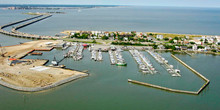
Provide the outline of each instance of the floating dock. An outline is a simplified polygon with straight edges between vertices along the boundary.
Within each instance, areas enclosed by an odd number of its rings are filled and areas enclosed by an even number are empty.
[[[111,65],[117,64],[116,63],[116,61],[113,54],[113,51],[109,50],[108,52],[109,52],[110,61]]]
[[[121,66],[127,66],[127,64],[121,54],[120,50],[116,50],[116,51],[109,50],[109,53],[110,61],[112,65]]]
[[[158,54],[158,53],[151,51],[148,50],[147,52],[160,64],[168,71],[169,74],[170,72],[171,76],[176,77],[182,76],[180,74],[180,70],[176,69],[173,68],[173,65],[168,64],[168,60],[167,60]]]
[[[84,48],[82,44],[76,44],[78,43],[74,44],[74,46],[72,47],[70,47],[70,49],[66,54],[65,56],[67,57],[71,57],[75,60],[77,61],[82,59],[83,57],[83,50]]]
[[[146,73],[148,73],[153,74],[157,72],[148,59],[142,54],[137,50],[129,50],[130,53],[133,57],[137,63],[141,72]]]
[[[123,51],[119,48],[118,47],[116,51],[113,52],[116,54],[112,54],[116,56],[114,57],[116,61],[116,66],[127,66],[127,64],[124,59],[122,55],[121,56],[121,51]]]
[[[91,53],[91,59],[95,61],[102,61],[103,60],[102,55],[101,49],[99,52],[95,50],[92,50]]]

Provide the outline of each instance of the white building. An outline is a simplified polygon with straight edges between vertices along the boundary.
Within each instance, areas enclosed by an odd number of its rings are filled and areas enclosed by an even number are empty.
[[[156,38],[162,40],[163,39],[163,35],[157,35]]]
[[[208,51],[212,49],[208,46],[204,46],[206,47],[204,49]]]
[[[166,48],[162,45],[158,45],[158,49],[164,49]]]
[[[192,50],[194,51],[198,49],[197,45],[196,44],[192,46]]]
[[[70,35],[71,36],[75,35],[75,32],[71,32]]]
[[[189,40],[189,42],[193,42],[198,45],[201,45],[202,43],[200,40],[196,39],[192,40]]]

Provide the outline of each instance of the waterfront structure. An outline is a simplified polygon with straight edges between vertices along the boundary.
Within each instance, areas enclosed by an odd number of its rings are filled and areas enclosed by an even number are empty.
[[[167,62],[169,61],[167,60],[158,54],[158,53],[151,51],[148,50],[147,52],[160,64],[172,75],[170,76],[177,77],[182,76],[180,74],[180,70],[178,69],[174,69],[173,65],[171,65]]]
[[[157,72],[153,66],[152,65],[149,59],[147,58],[141,53],[137,50],[129,50],[130,53],[133,57],[137,63],[141,72],[146,73],[148,73],[153,74]]]

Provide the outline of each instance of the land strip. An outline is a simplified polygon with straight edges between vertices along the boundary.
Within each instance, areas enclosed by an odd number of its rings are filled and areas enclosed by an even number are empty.
[[[55,87],[73,80],[87,76],[88,76],[88,74],[83,72],[67,69],[57,68],[44,66],[44,64],[49,61],[48,60],[38,59],[19,59],[26,55],[30,52],[34,50],[51,50],[51,48],[46,45],[49,42],[55,44],[57,43],[57,41],[51,40],[37,40],[39,41],[34,41],[14,46],[4,47],[7,53],[3,55],[5,56],[4,57],[0,56],[0,84],[6,87],[7,87],[21,91],[27,91],[31,92],[44,90]]]

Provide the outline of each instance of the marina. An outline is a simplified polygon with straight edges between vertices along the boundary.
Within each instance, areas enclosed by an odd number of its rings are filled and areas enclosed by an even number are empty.
[[[10,66],[5,67],[3,63],[7,65],[7,60],[1,60],[3,57],[0,56],[1,63],[0,76],[0,83],[5,86],[0,87],[1,94],[0,109],[20,110],[27,109],[52,109],[56,110],[65,109],[82,109],[87,110],[92,109],[99,110],[104,109],[114,110],[128,109],[126,110],[141,109],[156,109],[154,110],[168,109],[172,110],[176,109],[183,110],[190,109],[201,110],[206,109],[217,110],[219,107],[219,86],[218,82],[220,79],[219,73],[220,69],[218,68],[220,57],[209,54],[193,54],[193,58],[189,53],[188,55],[175,53],[174,57],[171,52],[160,51],[158,54],[167,60],[169,65],[173,65],[173,69],[179,69],[181,77],[170,77],[173,75],[167,71],[165,64],[159,62],[146,51],[147,46],[142,49],[137,49],[140,61],[145,65],[148,65],[141,59],[146,58],[159,74],[143,74],[134,58],[128,50],[134,47],[141,48],[143,46],[126,46],[127,51],[120,52],[124,60],[127,64],[127,67],[115,67],[117,60],[114,49],[106,53],[102,51],[102,61],[97,61],[91,60],[92,50],[96,48],[96,57],[99,53],[98,48],[107,49],[112,45],[107,39],[101,46],[96,46],[90,50],[84,48],[82,52],[83,58],[79,60],[74,60],[73,56],[68,58],[67,54],[75,44],[71,42],[70,46],[65,46],[58,48],[54,45],[39,47],[43,44],[50,41],[39,41],[40,45],[28,46],[27,40],[21,38],[2,35],[0,37],[2,46],[16,45],[15,51],[21,47],[19,42],[21,42],[29,48],[13,52],[12,47],[5,47],[7,50],[6,57],[10,54],[19,62]],[[147,29],[149,32],[182,33],[212,35],[218,35],[218,16],[219,9],[200,8],[156,7],[144,7],[140,8],[136,7],[119,7],[115,8],[106,8],[84,9],[79,12],[76,10],[62,10],[67,14],[55,14],[44,21],[16,30],[22,33],[33,33],[33,35],[45,35],[52,36],[64,30],[70,30],[74,29],[81,30],[99,30],[123,32],[134,30],[138,32],[145,32]],[[30,11],[37,12],[45,10],[34,10],[1,10],[1,25],[22,19],[31,17],[28,15],[23,15],[20,13],[26,13]],[[29,51],[42,53],[42,55],[27,55]],[[56,61],[59,66],[51,65],[52,61]],[[29,87],[19,87],[15,84],[22,84]],[[12,27],[7,27],[3,29],[9,32]],[[78,72],[88,72],[90,74],[82,74]],[[146,45],[151,42],[140,42]],[[97,44],[100,42],[101,38],[96,40]],[[111,60],[109,52],[111,53],[113,60]],[[34,37],[32,39],[44,39]],[[162,39],[161,42],[169,42]],[[66,65],[62,69],[60,65]],[[56,42],[55,39],[50,42]],[[120,47],[122,45],[114,45]],[[8,79],[12,79],[11,83]],[[30,91],[28,92],[20,92],[22,91]],[[110,64],[113,61],[112,67]],[[17,40],[14,44],[12,42]],[[74,74],[76,76],[69,76]],[[41,86],[35,87],[37,85]]]
[[[71,57],[76,61],[81,60],[83,57],[83,52],[84,46],[82,44],[74,43],[73,46],[71,46],[69,50],[64,56],[65,57]]]
[[[9,53],[6,53],[4,57],[0,57],[1,62],[3,62],[1,65],[0,69],[1,71],[0,75],[1,79],[0,80],[0,84],[6,87],[20,91],[26,91],[31,92],[40,91],[52,88],[73,80],[78,78],[87,76],[88,74],[82,72],[70,70],[66,70],[64,65],[59,65],[59,62],[63,60],[57,61],[55,57],[52,61],[52,65],[45,66],[45,64],[50,60],[42,59],[22,59],[25,57],[29,54],[32,53],[37,50],[45,51],[49,51],[53,49],[54,48],[50,48],[46,45],[48,42],[57,43],[57,41],[46,41],[40,40],[42,41],[34,41],[14,46],[9,46],[4,49]],[[44,80],[44,82],[39,83],[35,83],[40,81],[39,80]],[[37,54],[42,54],[38,52],[34,52]],[[29,80],[24,80],[24,79],[28,79]]]
[[[173,65],[168,64],[168,60],[167,60],[157,53],[149,50],[146,51],[160,64],[172,75],[170,76],[176,77],[180,77],[181,75],[180,74],[180,70],[179,69],[175,69],[174,70]]]
[[[119,48],[112,48],[107,52],[109,52],[109,56],[111,64],[111,65],[122,66],[127,66],[127,64],[121,54],[122,50]]]
[[[111,64],[111,65],[115,65],[116,63],[115,56],[112,54],[114,54],[112,50],[110,50],[108,51]]]
[[[157,72],[153,66],[152,65],[149,59],[147,58],[141,53],[137,50],[129,50],[130,53],[133,57],[137,63],[139,68],[141,72],[146,73],[155,74]]]
[[[113,53],[116,63],[116,66],[127,66],[127,64],[124,59],[121,53],[122,50],[119,48],[117,48],[115,52],[114,50]]]
[[[101,50],[96,51],[98,50],[92,50],[91,53],[91,59],[95,61],[102,61],[103,59]]]

